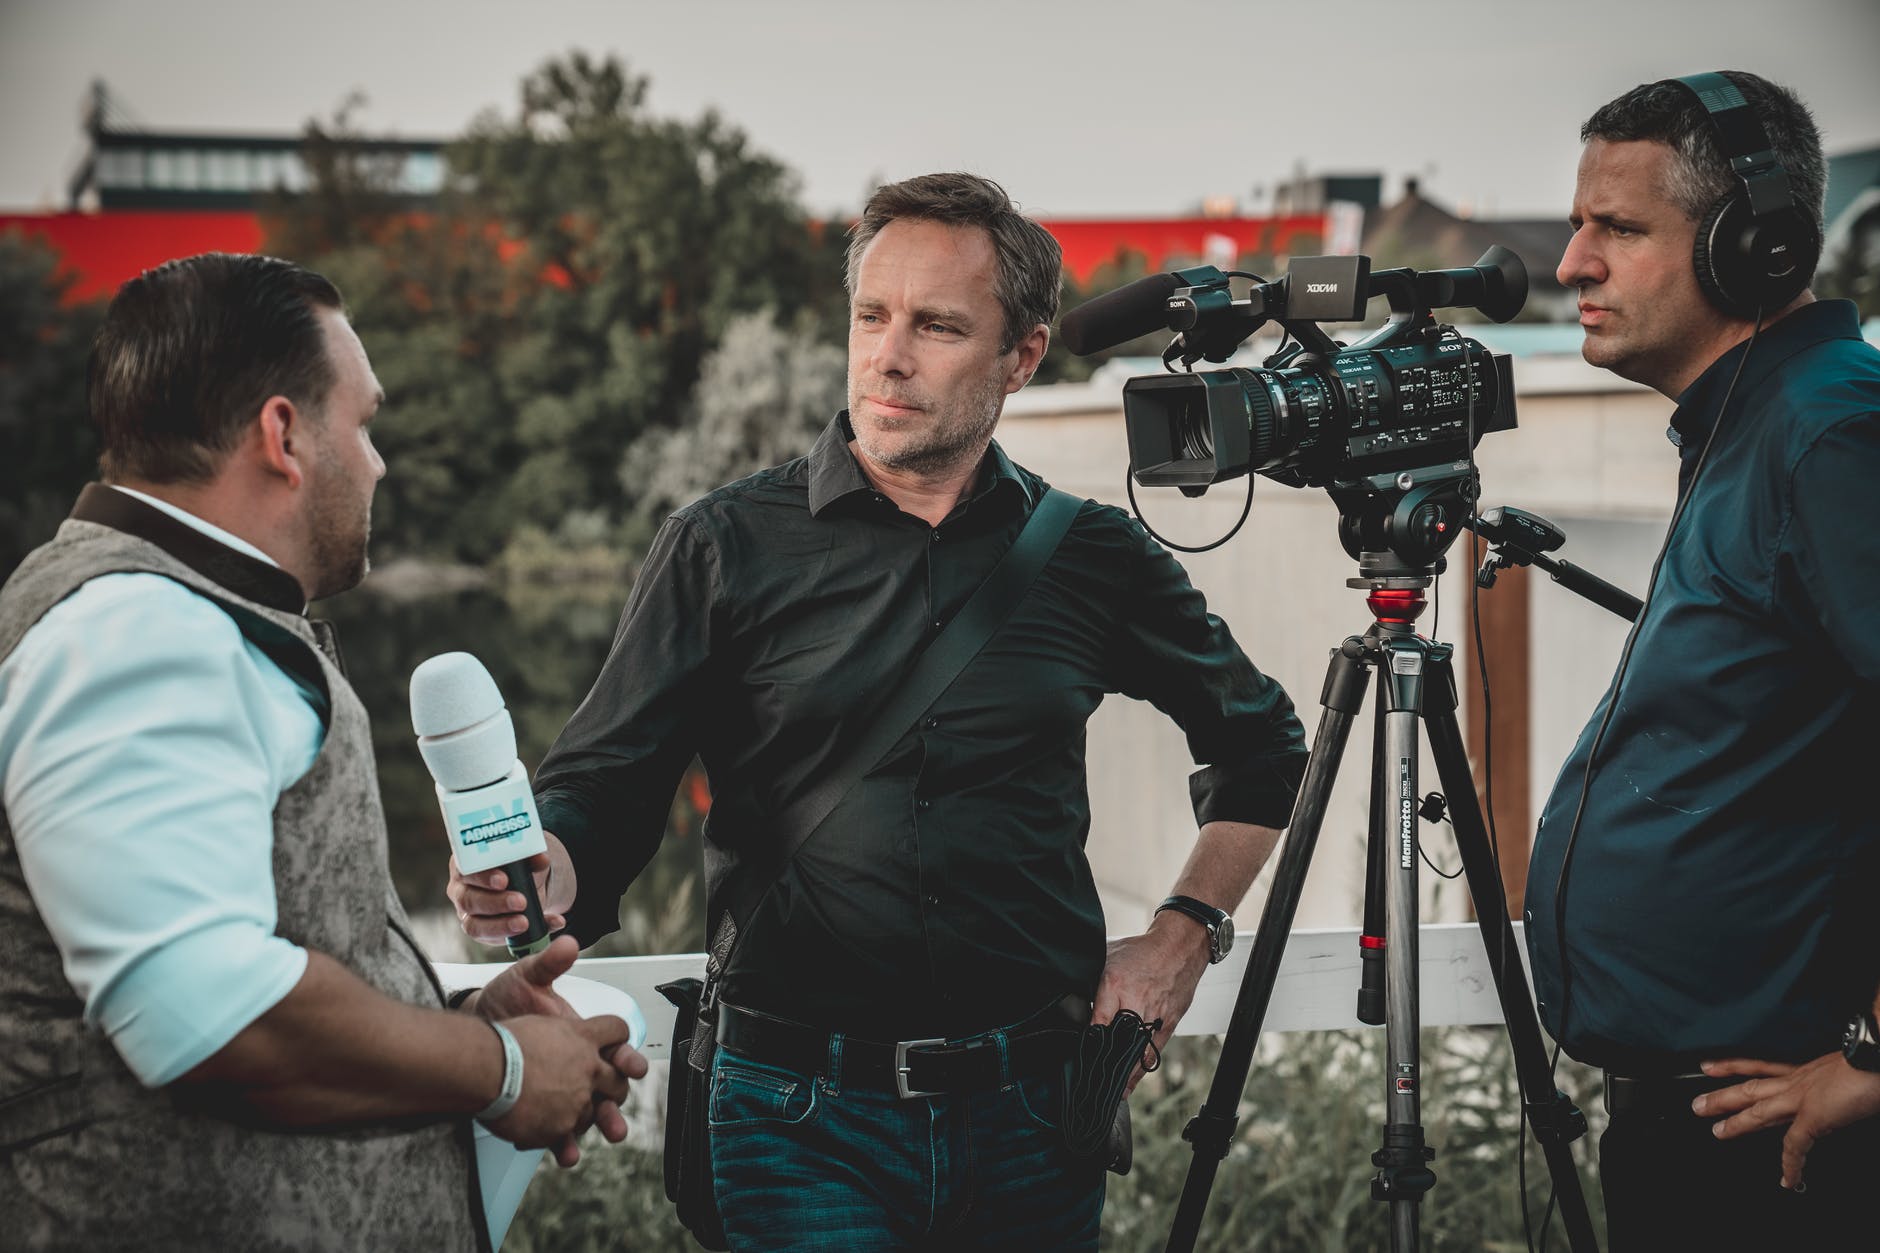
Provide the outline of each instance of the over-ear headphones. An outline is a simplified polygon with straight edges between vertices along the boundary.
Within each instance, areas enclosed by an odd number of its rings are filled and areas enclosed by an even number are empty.
[[[1692,259],[1700,286],[1715,306],[1734,316],[1750,320],[1782,309],[1809,284],[1822,245],[1813,215],[1795,203],[1789,179],[1755,113],[1737,86],[1720,73],[1702,73],[1663,81],[1685,89],[1702,105],[1715,129],[1721,151],[1739,185],[1718,199],[1699,222]]]

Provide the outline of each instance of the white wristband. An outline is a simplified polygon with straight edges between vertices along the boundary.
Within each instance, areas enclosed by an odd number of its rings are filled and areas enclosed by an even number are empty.
[[[475,1116],[478,1121],[487,1123],[505,1115],[517,1104],[523,1085],[524,1060],[519,1044],[506,1026],[493,1020],[486,1020],[502,1042],[504,1064],[501,1088],[496,1098]]]

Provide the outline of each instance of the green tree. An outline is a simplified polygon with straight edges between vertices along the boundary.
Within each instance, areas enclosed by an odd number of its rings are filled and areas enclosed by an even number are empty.
[[[434,210],[388,214],[372,231],[354,231],[328,251],[307,221],[340,194],[365,195],[338,183],[361,172],[340,162],[325,188],[287,211],[274,239],[340,283],[391,403],[378,438],[391,470],[380,492],[376,526],[386,553],[419,551],[487,561],[524,527],[553,534],[567,517],[625,519],[640,491],[616,473],[624,452],[642,436],[676,427],[689,413],[702,361],[738,314],[764,308],[826,328],[841,316],[839,234],[816,228],[798,204],[794,175],[713,112],[691,122],[655,117],[645,104],[648,82],[612,58],[596,61],[578,53],[549,63],[525,79],[513,114],[486,113],[447,151],[448,185]]]
[[[718,347],[705,359],[692,406],[693,418],[677,429],[648,433],[629,450],[619,469],[624,483],[639,494],[643,516],[653,519],[728,481],[806,453],[821,430],[845,401],[845,353],[821,338],[806,318],[789,328],[779,326],[771,309],[734,317]]]
[[[94,476],[97,448],[85,397],[85,360],[103,310],[98,302],[68,303],[71,276],[60,272],[57,254],[42,243],[11,232],[0,235],[0,578],[10,573],[27,552],[52,536],[81,486]]]

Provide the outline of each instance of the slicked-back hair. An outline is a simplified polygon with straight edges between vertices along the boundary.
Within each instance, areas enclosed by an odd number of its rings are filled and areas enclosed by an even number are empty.
[[[1668,190],[1673,201],[1693,222],[1700,222],[1715,201],[1738,186],[1719,144],[1716,130],[1703,106],[1687,89],[1673,82],[1661,81],[1636,87],[1598,109],[1581,128],[1581,140],[1616,142],[1647,140],[1665,143],[1676,154]],[[1793,91],[1745,71],[1723,71],[1723,76],[1739,89],[1759,120],[1775,154],[1788,177],[1794,203],[1813,220],[1818,238],[1822,235],[1826,164],[1820,133],[1810,111]]]
[[[851,231],[846,258],[846,288],[853,297],[863,252],[886,225],[897,220],[929,221],[957,227],[979,227],[987,232],[996,257],[996,294],[1005,317],[1001,353],[1010,352],[1037,324],[1051,325],[1058,311],[1062,280],[1062,256],[1059,244],[1038,222],[1020,212],[999,184],[974,174],[954,172],[923,175],[878,187]]]
[[[323,276],[273,257],[211,253],[168,262],[127,281],[114,296],[92,347],[87,374],[90,414],[100,436],[100,468],[107,479],[162,483],[207,481],[270,396],[282,395],[315,419],[335,379],[318,313],[324,309],[345,309],[338,289]]]

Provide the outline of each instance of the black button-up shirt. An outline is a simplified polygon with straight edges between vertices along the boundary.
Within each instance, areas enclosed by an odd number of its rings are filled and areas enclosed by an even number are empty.
[[[1103,916],[1083,846],[1089,824],[1084,725],[1107,691],[1150,700],[1182,726],[1201,770],[1190,778],[1196,818],[1284,826],[1304,764],[1303,733],[1283,690],[1251,665],[1176,562],[1120,510],[1087,502],[1024,602],[935,705],[805,843],[746,925],[724,989],[731,1002],[873,1038],[909,1038],[980,1030],[1022,1017],[1069,990],[1091,995],[1105,960]],[[599,679],[544,761],[535,782],[544,823],[570,847],[580,888],[569,927],[585,944],[616,927],[619,896],[655,850],[679,774],[696,752],[708,771],[714,799],[705,832],[714,908],[723,903],[724,868],[761,866],[776,840],[767,818],[815,784],[859,716],[872,708],[983,580],[1019,533],[1045,484],[991,446],[974,489],[937,528],[904,513],[870,486],[850,452],[845,414],[832,423],[809,456],[720,489],[671,517],[650,550]]]
[[[1628,1073],[1687,1068],[1703,1057],[1746,1055],[1797,1061],[1833,1050],[1850,1013],[1873,998],[1880,962],[1875,935],[1880,831],[1872,797],[1880,746],[1880,351],[1862,342],[1852,305],[1839,301],[1808,304],[1766,329],[1755,344],[1663,565],[1598,759],[1561,898],[1555,891],[1592,740],[1612,693],[1600,702],[1553,788],[1533,852],[1527,897],[1536,989],[1548,1027],[1574,1057]],[[1674,427],[1686,487],[1745,347],[1724,354],[1680,397]],[[1566,1022],[1561,1022],[1563,965],[1572,971]],[[1564,913],[1565,952],[1556,937]]]

